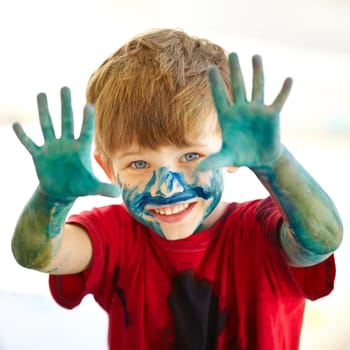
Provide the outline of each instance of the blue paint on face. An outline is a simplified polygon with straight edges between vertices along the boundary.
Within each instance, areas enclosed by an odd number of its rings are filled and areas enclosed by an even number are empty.
[[[207,193],[211,193],[211,197],[207,199],[213,199],[207,207],[203,215],[203,220],[199,223],[195,232],[198,232],[202,230],[202,226],[203,222],[213,211],[216,207],[220,201],[223,192],[224,186],[224,181],[223,172],[221,168],[219,168],[212,170],[213,175],[210,180],[210,184],[206,189]]]
[[[194,232],[199,230],[203,222],[215,208],[219,202],[221,198],[223,190],[223,175],[221,169],[211,170],[210,181],[206,181],[205,183],[201,183],[198,171],[191,174],[192,178],[191,184],[187,181],[182,173],[170,171],[168,167],[163,167],[154,172],[144,188],[137,186],[130,188],[124,187],[122,196],[125,204],[131,214],[139,221],[149,227],[163,237],[165,237],[160,225],[153,217],[152,213],[144,209],[147,205],[157,206],[165,206],[188,201],[199,197],[209,204],[203,208],[203,214],[200,220],[196,225]]]

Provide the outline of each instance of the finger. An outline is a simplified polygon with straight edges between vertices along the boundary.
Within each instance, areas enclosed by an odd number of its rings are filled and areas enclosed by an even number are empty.
[[[291,89],[292,85],[292,80],[291,78],[287,78],[284,82],[282,87],[278,95],[275,100],[272,104],[271,106],[277,111],[280,111],[282,108],[284,104],[287,99]]]
[[[116,197],[120,196],[121,192],[121,190],[120,186],[119,186],[112,184],[100,182],[98,187],[97,190],[97,194],[99,194],[103,196],[112,197]]]
[[[255,55],[252,60],[253,64],[253,79],[252,98],[252,102],[261,103],[261,105],[264,101],[264,77],[262,61],[261,57],[259,55]]]
[[[230,103],[227,97],[227,93],[225,88],[224,83],[217,67],[213,66],[208,69],[208,75],[211,91],[213,98],[214,104],[219,116],[221,116],[226,109],[230,106]]]
[[[210,155],[204,159],[197,165],[196,169],[200,171],[205,171],[218,168],[225,167],[233,165],[228,158],[219,153],[215,153],[215,154]]]
[[[40,93],[37,97],[37,102],[39,114],[41,128],[43,133],[44,140],[51,140],[55,138],[55,134],[51,118],[48,107],[47,99],[46,94],[42,93]]]
[[[61,122],[62,138],[74,138],[74,126],[73,113],[71,103],[71,93],[69,88],[64,86],[61,90]]]
[[[84,114],[82,126],[81,131],[79,138],[79,142],[80,141],[85,144],[91,144],[92,142],[94,131],[94,126],[95,122],[94,117],[95,119],[94,112],[94,108],[91,104],[87,104],[84,108]]]
[[[19,123],[14,123],[13,125],[13,129],[17,137],[24,146],[30,153],[32,156],[39,148],[39,146],[38,146],[27,136],[22,127]]]
[[[229,65],[230,69],[231,83],[233,95],[233,99],[235,103],[241,103],[246,101],[246,94],[244,81],[237,54],[236,53],[233,53],[229,54]]]

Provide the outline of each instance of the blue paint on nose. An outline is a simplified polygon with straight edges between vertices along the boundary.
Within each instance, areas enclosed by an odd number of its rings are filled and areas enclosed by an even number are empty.
[[[176,186],[181,187],[184,191],[187,186],[187,184],[181,173],[170,171],[168,167],[163,167],[158,170],[158,187],[156,193],[158,195],[165,195],[168,193],[172,192],[175,188]],[[164,189],[165,191],[167,193],[164,193]]]

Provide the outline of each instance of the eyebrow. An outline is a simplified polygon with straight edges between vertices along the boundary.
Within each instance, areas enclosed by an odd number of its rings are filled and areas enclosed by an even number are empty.
[[[122,154],[118,159],[120,160],[124,158],[131,157],[138,155],[142,155],[143,153],[141,151],[139,152],[134,151],[136,152],[127,152]]]
[[[139,151],[131,151],[123,153],[118,159],[121,160],[128,157],[141,156],[143,156],[144,153],[145,152],[140,149]],[[185,149],[193,147],[198,147],[202,148],[210,146],[208,144],[202,143],[199,141],[200,142],[189,143],[188,145],[184,146],[178,146],[174,145],[174,147],[185,150]],[[155,149],[153,150],[152,148],[152,151],[157,152],[157,150]],[[168,146],[163,146],[166,147]],[[160,147],[162,147],[161,145]]]
[[[183,148],[192,147],[207,147],[208,145],[209,144],[200,143],[202,142],[199,142],[195,143],[189,143],[189,145]]]

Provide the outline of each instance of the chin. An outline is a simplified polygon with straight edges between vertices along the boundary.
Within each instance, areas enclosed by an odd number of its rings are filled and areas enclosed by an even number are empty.
[[[164,232],[164,235],[167,240],[178,240],[185,239],[191,236],[195,232],[192,232],[185,234],[172,233],[168,233]]]
[[[168,240],[178,240],[187,238],[193,235],[196,231],[197,225],[190,225],[190,227],[187,225],[175,225],[177,226],[171,225],[167,225],[161,224],[160,226],[163,236]]]

